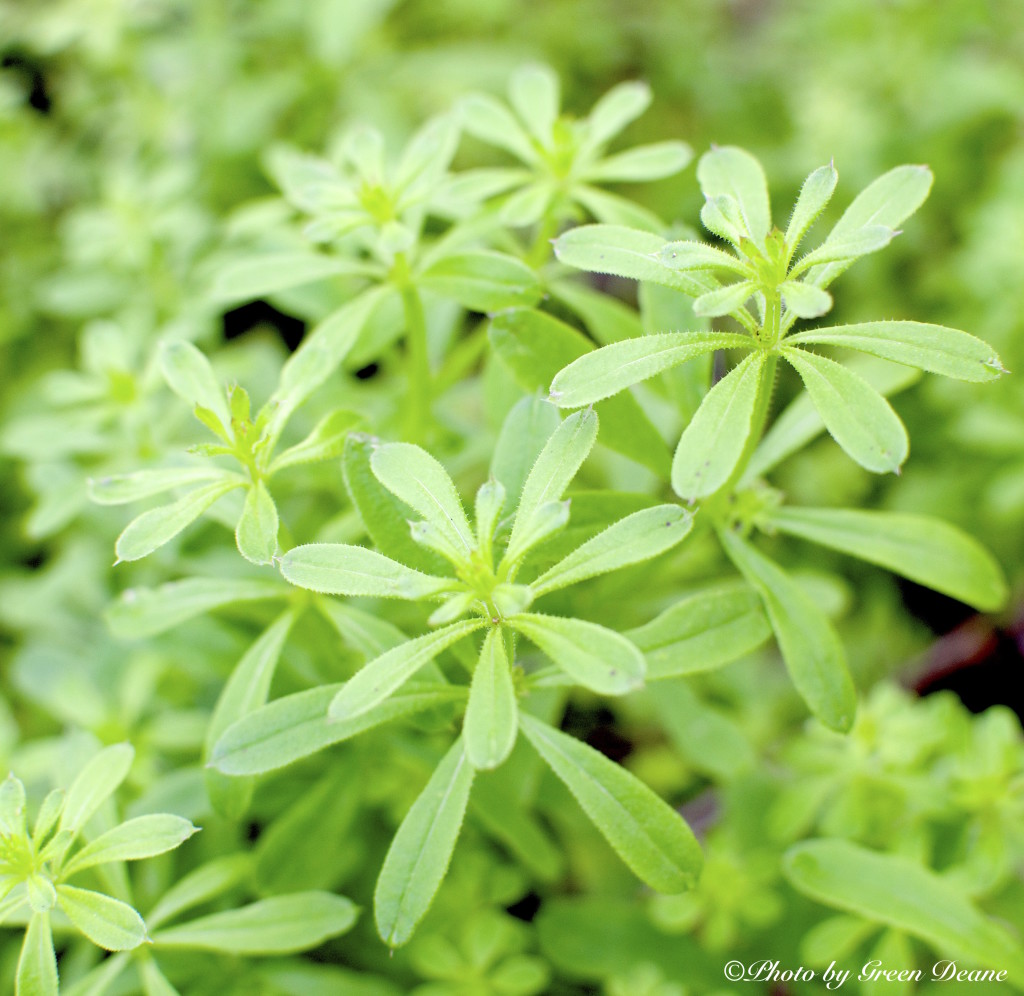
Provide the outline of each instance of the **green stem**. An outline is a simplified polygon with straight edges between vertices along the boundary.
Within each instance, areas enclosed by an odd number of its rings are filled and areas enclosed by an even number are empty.
[[[551,241],[557,233],[559,222],[558,216],[550,209],[542,219],[537,231],[534,241],[527,254],[526,261],[531,268],[537,269],[548,261],[551,251]]]
[[[407,285],[400,289],[406,328],[406,368],[408,383],[405,436],[415,442],[423,437],[431,416],[430,408],[432,391],[431,376],[428,353],[426,324],[422,301],[418,292],[414,286]]]

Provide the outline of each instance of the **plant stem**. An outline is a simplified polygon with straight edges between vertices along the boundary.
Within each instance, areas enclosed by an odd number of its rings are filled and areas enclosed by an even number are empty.
[[[557,214],[549,208],[548,212],[543,217],[538,227],[537,233],[527,255],[526,261],[532,268],[537,269],[547,261],[551,252],[551,241],[557,233],[559,222]]]
[[[401,291],[406,330],[406,367],[408,386],[405,431],[406,439],[417,441],[423,437],[431,416],[430,409],[432,392],[425,317],[421,298],[415,287],[406,285]]]

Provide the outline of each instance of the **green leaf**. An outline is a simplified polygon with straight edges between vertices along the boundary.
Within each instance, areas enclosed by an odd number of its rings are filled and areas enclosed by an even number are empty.
[[[999,565],[988,551],[969,535],[942,520],[926,516],[891,512],[802,508],[780,508],[771,512],[768,519],[772,527],[873,563],[973,606],[981,611],[998,611],[1006,604],[1008,588]]]
[[[506,760],[515,743],[517,731],[517,701],[501,627],[494,626],[489,629],[483,644],[479,660],[474,670],[463,730],[466,756],[474,769],[490,769],[498,767]]]
[[[788,337],[788,343],[829,345],[852,349],[956,379],[979,382],[996,379],[1004,371],[999,357],[987,343],[965,332],[943,326],[907,321],[887,321],[857,324],[810,330]]]
[[[399,500],[381,484],[371,469],[370,460],[378,444],[374,438],[360,433],[351,433],[346,440],[342,461],[342,469],[348,493],[373,543],[382,553],[428,574],[448,571],[448,564],[444,559],[414,541],[410,533],[409,521],[413,516],[413,510]]]
[[[1007,931],[977,910],[970,900],[936,873],[900,855],[878,853],[846,840],[808,840],[789,849],[784,858],[784,871],[791,884],[802,893],[819,902],[904,931],[928,943],[943,958],[961,958],[999,970],[1006,970],[1012,980],[1024,977],[1024,961],[1019,944]]]
[[[430,266],[417,279],[424,289],[455,300],[469,310],[489,313],[508,308],[534,305],[541,298],[542,289],[537,277],[528,266],[515,258],[498,252],[479,250],[445,256]]]
[[[235,776],[257,775],[278,769],[373,727],[423,710],[457,701],[466,695],[463,687],[412,685],[395,693],[375,708],[349,721],[329,723],[327,713],[330,703],[343,686],[330,684],[280,698],[238,720],[227,729],[214,746],[209,764],[220,772]]]
[[[383,555],[362,547],[343,544],[315,543],[298,546],[287,552],[280,560],[281,574],[292,584],[321,593],[393,598],[416,600],[428,598],[450,589],[454,582],[450,579],[433,577],[407,567]]]
[[[742,276],[749,276],[752,268],[731,254],[702,242],[692,241],[675,241],[665,244],[658,253],[658,259],[667,266],[675,270],[727,269]]]
[[[530,585],[536,598],[551,591],[655,557],[681,542],[689,533],[693,524],[692,514],[676,505],[660,505],[639,511],[618,521],[585,543],[552,567]]]
[[[693,305],[694,313],[701,317],[719,317],[729,315],[742,309],[748,299],[754,294],[756,287],[752,281],[742,281],[705,292],[696,298]]]
[[[502,313],[491,321],[488,334],[493,349],[512,372],[517,382],[527,391],[547,390],[558,371],[594,349],[581,333],[550,315],[533,310],[517,309]],[[670,462],[668,449],[661,435],[632,396],[624,395],[601,404],[597,411],[602,426],[601,441],[610,448],[646,466],[661,476],[666,476]]]
[[[813,713],[829,728],[847,733],[852,728],[856,706],[856,693],[848,671],[842,646],[833,628],[808,594],[783,570],[730,530],[721,530],[719,535],[726,553],[747,581],[760,595],[779,644],[783,659],[796,688]]]
[[[22,945],[16,971],[15,988],[16,996],[58,996],[58,975],[56,957],[53,945],[49,913],[34,913],[29,921]]]
[[[592,822],[634,873],[653,889],[667,893],[680,893],[695,886],[703,863],[699,845],[682,817],[630,773],[587,745],[526,714],[521,714],[520,725],[525,736],[558,777],[569,789]]]
[[[763,644],[772,634],[756,593],[745,585],[724,585],[698,592],[684,597],[645,625],[626,631],[625,635],[644,653],[648,665],[647,678],[651,681],[714,669],[749,654]]]
[[[144,996],[182,996],[179,992],[167,979],[154,959],[150,958],[141,959],[138,968],[144,991]]]
[[[707,197],[701,211],[701,220],[704,227],[714,234],[740,248],[744,239],[747,238],[747,226],[739,203],[734,197],[727,195],[718,195],[713,197]]]
[[[759,395],[765,360],[764,354],[758,353],[747,357],[709,391],[700,407],[682,434],[673,460],[672,485],[676,493],[692,503],[697,499],[712,494],[726,483],[736,466],[746,445]]]
[[[333,599],[317,599],[317,608],[337,631],[345,642],[368,659],[376,656],[385,651],[406,641],[408,637],[402,630],[376,615],[356,608],[349,604]]]
[[[801,189],[785,234],[785,241],[791,252],[799,245],[808,230],[830,201],[838,180],[838,174],[832,164],[815,169],[806,179]]]
[[[386,652],[368,663],[344,685],[331,701],[328,711],[328,719],[332,722],[341,722],[357,718],[384,700],[443,650],[485,625],[482,620],[465,620],[409,641]]]
[[[816,408],[829,432],[849,456],[866,469],[878,473],[895,472],[908,456],[909,445],[906,432],[901,421],[886,400],[857,374],[835,362],[805,350],[783,346],[783,355],[798,371]]]
[[[107,862],[139,860],[164,853],[175,848],[199,830],[188,820],[171,814],[150,814],[131,819],[98,836],[78,851],[64,867],[63,876],[68,877],[83,869]]]
[[[199,406],[213,412],[225,434],[231,425],[231,419],[226,400],[226,395],[204,354],[192,344],[184,340],[165,341],[160,349],[159,360],[164,377],[172,390],[192,406]]]
[[[186,910],[214,899],[251,877],[252,871],[252,859],[250,853],[237,852],[207,862],[192,870],[170,885],[150,912],[148,918],[150,928],[155,929],[158,924],[177,916]]]
[[[146,926],[141,916],[128,904],[97,892],[62,884],[57,887],[58,903],[77,929],[96,945],[109,951],[129,950],[138,947],[147,939]]]
[[[558,77],[549,67],[541,65],[529,65],[519,68],[512,76],[509,86],[509,94],[511,105],[527,128],[542,146],[550,146],[553,141],[553,129],[560,109],[560,86]]]
[[[95,812],[117,789],[126,777],[134,758],[134,750],[129,743],[121,743],[104,748],[88,761],[68,788],[59,828],[77,833],[81,831]]]
[[[588,271],[613,275],[641,281],[650,281],[680,290],[692,297],[699,296],[716,285],[712,277],[699,273],[686,273],[675,270],[658,259],[657,255],[665,244],[664,238],[651,232],[615,225],[594,224],[574,227],[559,237],[554,244],[555,256],[564,264]]]
[[[0,834],[9,838],[15,838],[23,836],[26,830],[26,795],[23,783],[10,772],[7,777],[0,785]]]
[[[309,434],[305,439],[286,450],[273,460],[268,471],[268,477],[285,468],[306,463],[324,461],[342,456],[349,433],[363,421],[362,416],[354,412],[343,410],[337,410],[324,417]]]
[[[489,95],[473,94],[460,101],[458,111],[465,130],[480,140],[509,152],[521,161],[533,165],[540,160],[531,140],[515,117],[504,104]]]
[[[904,165],[895,168],[875,180],[857,196],[844,213],[824,243],[840,240],[867,225],[882,225],[894,230],[921,205],[929,193],[933,178],[929,167],[920,165]],[[851,260],[829,263],[814,269],[808,279],[820,287],[826,287],[850,266]]]
[[[340,274],[366,274],[372,268],[354,261],[326,256],[317,253],[292,251],[269,253],[233,262],[224,267],[215,279],[211,292],[213,299],[218,302],[237,302],[253,300]]]
[[[504,421],[491,457],[490,474],[506,488],[505,509],[514,509],[518,505],[524,483],[535,461],[551,436],[562,422],[555,406],[535,395],[522,398],[512,407]]]
[[[358,916],[358,908],[346,897],[319,891],[307,891],[272,897],[235,909],[210,914],[154,933],[153,942],[157,948],[202,950],[243,955],[279,955],[307,950],[351,929]]]
[[[603,345],[644,335],[644,327],[640,317],[635,309],[616,297],[598,290],[572,277],[567,277],[547,283],[547,292],[575,313],[582,321],[588,333],[598,344]]]
[[[582,174],[585,180],[601,182],[640,182],[651,181],[674,175],[683,169],[692,160],[692,150],[686,143],[679,141],[665,141],[635,147],[624,152],[604,158]]]
[[[790,277],[795,277],[816,266],[835,262],[848,264],[863,256],[876,252],[886,247],[898,233],[894,229],[881,225],[868,225],[834,238],[830,237],[828,241],[799,260],[791,270]],[[812,278],[808,278],[812,286],[817,283]]]
[[[456,488],[446,470],[434,457],[418,446],[408,443],[386,443],[375,449],[370,460],[371,468],[378,479],[389,491],[421,515],[429,523],[439,530],[453,548],[466,560],[475,547],[474,535]]]
[[[217,608],[237,602],[289,597],[292,592],[288,586],[276,581],[199,578],[188,578],[151,588],[127,589],[105,612],[107,623],[113,635],[121,639],[135,639],[157,635],[189,619]]]
[[[559,501],[593,446],[598,432],[598,417],[592,410],[572,414],[562,422],[548,440],[533,466],[524,484],[509,542],[506,559],[513,561],[520,555],[524,537],[533,531],[544,507]]]
[[[143,558],[168,542],[198,518],[225,494],[245,484],[241,479],[232,479],[197,488],[171,504],[152,509],[139,515],[125,528],[116,541],[115,552],[119,562],[129,562]]]
[[[787,309],[799,318],[809,319],[819,317],[831,310],[833,303],[832,297],[828,292],[809,284],[796,281],[788,280],[778,285],[783,301]]]
[[[702,156],[697,166],[697,178],[706,199],[725,195],[734,198],[742,212],[748,235],[762,245],[771,227],[771,218],[767,182],[761,165],[751,154],[737,147],[727,146],[713,149]]]
[[[279,525],[277,509],[273,499],[263,481],[259,480],[248,488],[241,516],[238,522],[235,535],[238,551],[250,562],[258,564],[267,564],[272,562],[277,549],[277,536]]]
[[[560,371],[551,382],[550,395],[552,402],[563,408],[577,408],[599,401],[688,360],[721,349],[750,349],[754,343],[747,337],[733,333],[697,332],[660,333],[622,341],[582,355]]]
[[[429,908],[447,870],[462,825],[475,771],[466,757],[461,740],[457,740],[436,768],[426,786],[407,814],[391,844],[377,883],[374,900],[376,925],[380,937],[392,948],[406,943]]]
[[[234,723],[266,703],[274,673],[284,645],[295,619],[293,611],[287,611],[265,630],[246,652],[235,668],[221,692],[206,730],[205,751],[207,760],[220,736]],[[216,772],[207,770],[206,783],[211,802],[218,812],[232,819],[240,818],[247,808],[253,791],[253,782],[236,779],[228,779]]]
[[[238,476],[216,467],[189,467],[162,468],[140,471],[124,475],[107,476],[89,480],[88,489],[91,500],[102,505],[120,505],[151,497],[173,489],[195,484]],[[238,482],[243,484],[243,479],[238,477]]]
[[[652,97],[650,88],[647,84],[637,81],[628,81],[615,86],[602,96],[595,104],[585,122],[586,134],[586,147],[591,150],[603,144],[623,130],[627,125],[642,114],[650,104]]]
[[[535,644],[577,683],[600,694],[621,695],[642,686],[645,674],[645,663],[642,655],[628,639],[616,632],[594,623],[582,620],[530,613],[523,613],[510,618],[507,623]]]

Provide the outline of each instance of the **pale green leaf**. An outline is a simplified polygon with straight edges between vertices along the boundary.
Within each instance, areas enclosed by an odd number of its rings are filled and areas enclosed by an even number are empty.
[[[68,877],[85,868],[112,861],[127,861],[138,860],[164,853],[175,848],[199,830],[189,820],[170,814],[149,814],[129,820],[100,835],[80,849],[64,867],[63,876]]]
[[[657,180],[678,173],[691,161],[693,154],[691,149],[686,143],[679,141],[664,141],[635,147],[623,152],[604,158],[582,173],[585,179],[604,183],[611,182],[641,182]]]
[[[641,652],[621,634],[594,623],[582,620],[530,613],[510,617],[508,624],[535,644],[556,664],[577,683],[600,694],[621,695],[641,687],[645,676],[645,663]]]
[[[898,232],[883,225],[869,225],[835,237],[830,237],[828,241],[799,260],[791,270],[791,277],[795,277],[814,267],[829,263],[843,263],[848,264],[861,257],[886,248]],[[808,278],[811,283],[820,287],[812,278]]]
[[[119,562],[129,562],[143,558],[171,540],[199,517],[224,495],[244,484],[241,479],[231,479],[195,489],[171,504],[152,509],[139,515],[125,528],[116,541],[115,552]]]
[[[573,189],[575,200],[589,211],[599,223],[658,233],[664,233],[666,225],[657,215],[630,199],[589,184],[577,183]]]
[[[735,468],[746,445],[759,393],[762,389],[761,382],[765,359],[763,354],[759,353],[747,357],[709,391],[700,407],[682,434],[673,460],[672,485],[676,493],[690,502],[713,493],[726,483]]]
[[[831,295],[826,291],[807,283],[790,280],[786,280],[778,286],[787,309],[799,318],[811,319],[825,314],[832,308],[833,300]]]
[[[139,972],[143,984],[145,996],[182,996],[179,992],[167,979],[154,959],[150,958],[140,959]]]
[[[987,343],[965,332],[943,326],[907,321],[884,321],[810,330],[788,337],[788,343],[828,345],[852,349],[956,379],[981,382],[997,378],[1004,370],[998,355]]]
[[[744,585],[728,585],[715,587],[686,596],[644,625],[627,631],[625,635],[644,653],[648,666],[647,679],[651,681],[713,669],[738,659],[754,651],[772,635],[756,592]]]
[[[104,748],[88,761],[73,781],[67,791],[59,828],[77,833],[82,830],[95,812],[117,789],[126,778],[134,758],[134,750],[129,743],[120,743]]]
[[[345,544],[314,543],[298,546],[287,552],[280,560],[281,574],[292,584],[321,593],[394,598],[416,600],[433,597],[452,587],[452,580],[430,576],[414,570],[369,549]]]
[[[750,349],[753,344],[748,337],[736,334],[697,331],[660,333],[614,343],[580,357],[561,370],[551,382],[550,395],[552,402],[563,408],[577,408],[599,401],[688,360],[721,349]]]
[[[354,412],[343,410],[337,410],[324,417],[314,428],[305,439],[286,450],[273,460],[268,471],[268,476],[275,474],[284,468],[306,463],[323,461],[340,457],[349,434],[353,428],[362,422],[362,416]]]
[[[768,520],[774,528],[873,563],[969,604],[982,611],[999,611],[1007,601],[1008,589],[1001,568],[989,552],[974,539],[959,529],[937,518],[896,512],[782,507],[771,512]]]
[[[848,671],[842,646],[832,626],[803,588],[778,566],[730,530],[721,530],[719,535],[726,552],[746,580],[760,595],[778,642],[784,662],[796,688],[813,713],[827,726],[840,732],[847,732],[852,727],[856,706],[856,693]]]
[[[316,253],[292,251],[270,253],[234,261],[223,268],[216,276],[211,293],[216,302],[238,302],[259,299],[279,292],[341,274],[364,274],[372,268],[351,260],[336,258]]]
[[[757,243],[763,243],[771,226],[771,218],[767,182],[761,165],[751,154],[736,146],[714,148],[702,156],[697,166],[697,177],[705,197],[712,198],[724,195],[734,198],[739,205],[746,224],[747,232]]]
[[[681,542],[692,529],[693,515],[676,505],[660,505],[639,511],[616,522],[579,547],[548,570],[530,585],[536,597],[551,591],[655,557]]]
[[[530,138],[515,117],[504,104],[489,95],[473,94],[460,101],[458,111],[465,130],[470,134],[487,143],[503,149],[527,164],[535,164],[540,160]]]
[[[561,423],[557,408],[537,395],[522,398],[512,407],[504,421],[491,457],[490,473],[506,490],[504,509],[514,509],[518,504],[524,483],[537,458],[551,436]]]
[[[205,355],[191,343],[184,340],[165,341],[160,349],[159,358],[163,374],[171,389],[192,406],[198,405],[213,412],[225,431],[231,426],[231,420],[226,401],[226,395]]]
[[[731,254],[702,242],[692,241],[674,241],[666,244],[658,251],[658,259],[667,266],[675,270],[689,270],[726,269],[744,276],[750,276],[751,272],[750,266]]]
[[[238,522],[235,535],[238,551],[249,561],[258,564],[267,564],[271,562],[277,549],[277,536],[279,525],[277,509],[273,499],[263,481],[259,480],[248,488],[241,516]]]
[[[424,789],[405,817],[390,847],[377,882],[374,901],[376,923],[379,935],[392,948],[406,943],[429,908],[447,870],[462,825],[475,771],[465,755],[462,741],[456,741],[434,771]]]
[[[90,499],[100,505],[120,505],[154,496],[173,489],[234,476],[221,468],[205,466],[201,467],[189,466],[163,468],[140,471],[124,475],[107,476],[89,480],[88,486]]]
[[[58,996],[58,974],[56,957],[53,945],[49,913],[34,913],[30,920],[23,941],[17,966],[15,982],[15,996]]]
[[[483,620],[465,620],[409,641],[386,652],[368,663],[340,689],[331,701],[328,711],[328,719],[333,722],[342,722],[354,719],[367,712],[384,700],[443,650],[484,626]]]
[[[652,97],[650,88],[647,84],[637,81],[629,81],[617,85],[600,97],[593,107],[586,121],[587,138],[586,143],[588,149],[593,149],[603,144],[620,132],[631,122],[642,114],[650,104]]]
[[[26,795],[23,783],[10,772],[0,785],[0,834],[9,838],[18,838],[25,834],[26,827]]]
[[[785,241],[791,252],[797,247],[810,227],[827,205],[835,189],[839,175],[832,164],[815,169],[806,179],[801,189],[785,234]]]
[[[740,310],[754,293],[756,289],[755,284],[750,281],[742,281],[702,293],[695,300],[693,306],[694,313],[701,317],[719,317],[729,315]]]
[[[703,863],[700,847],[683,818],[634,776],[589,746],[524,713],[520,718],[522,732],[558,777],[569,789],[592,822],[634,873],[653,889],[667,893],[681,893],[696,884]]]
[[[534,305],[541,297],[541,286],[535,274],[527,265],[515,258],[498,252],[478,250],[445,256],[427,268],[419,277],[419,284],[425,289],[457,301],[470,310],[482,312],[494,312],[507,308]]]
[[[245,881],[252,873],[252,858],[250,853],[238,852],[211,860],[190,871],[170,885],[150,912],[147,919],[150,928],[155,929],[158,924],[177,916],[186,910],[216,898]]]
[[[839,364],[806,350],[784,347],[783,354],[799,373],[816,408],[829,432],[849,456],[866,469],[878,473],[897,471],[908,455],[909,444],[905,428],[887,401],[855,373]]]
[[[723,194],[712,197],[707,197],[701,211],[701,221],[705,228],[722,239],[731,242],[737,249],[741,246],[743,239],[747,237],[747,226],[739,202],[732,196]]]
[[[542,146],[550,146],[553,141],[553,129],[560,109],[560,86],[558,76],[549,67],[542,65],[530,65],[519,68],[512,76],[509,86],[510,103],[525,126]]]
[[[785,855],[784,872],[791,883],[800,892],[825,905],[844,910],[906,932],[928,943],[943,958],[960,958],[998,970],[1005,970],[1011,979],[1024,978],[1024,960],[1019,942],[1000,925],[983,915],[966,896],[934,872],[900,855],[875,852],[847,840],[810,840],[793,846]]]
[[[153,943],[157,948],[201,950],[246,955],[279,955],[307,950],[351,929],[358,916],[358,908],[346,897],[319,891],[310,891],[270,897],[239,908],[210,914],[188,922],[154,932]]]
[[[142,944],[147,939],[146,926],[141,916],[127,903],[93,891],[62,884],[57,887],[58,903],[77,929],[98,946],[110,951],[130,950]]]
[[[517,731],[517,701],[501,627],[493,626],[487,633],[477,665],[474,669],[463,729],[466,757],[475,769],[494,769],[506,760],[515,743]]]

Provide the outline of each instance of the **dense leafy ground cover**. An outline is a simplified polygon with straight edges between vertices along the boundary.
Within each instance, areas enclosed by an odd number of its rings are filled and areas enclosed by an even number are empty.
[[[327,0],[309,3],[0,3],[0,342],[3,348],[0,752],[12,775],[0,786],[0,993],[102,994],[711,994],[734,991],[739,972],[766,961],[750,991],[821,993],[830,963],[858,992],[959,991],[956,971],[1004,972],[1002,985],[1024,989],[1024,749],[1013,682],[1024,638],[1024,405],[1020,267],[1024,18],[1012,3],[921,2],[766,5],[570,0],[534,5]],[[868,961],[922,980],[855,977]]]

